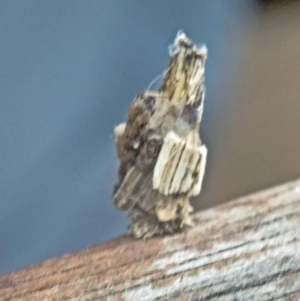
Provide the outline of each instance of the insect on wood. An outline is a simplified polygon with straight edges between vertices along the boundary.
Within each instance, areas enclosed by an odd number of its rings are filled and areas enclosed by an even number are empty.
[[[146,91],[135,98],[129,110],[127,122],[117,126],[114,131],[117,151],[120,162],[118,175],[119,179],[114,191],[113,200],[118,208],[128,211],[131,222],[129,233],[137,237],[147,238],[155,235],[170,234],[178,231],[185,226],[193,225],[191,214],[193,210],[189,198],[200,193],[206,164],[207,148],[201,142],[199,135],[199,129],[202,116],[205,91],[204,84],[205,63],[207,56],[207,50],[205,46],[197,47],[188,39],[184,33],[179,32],[170,50],[171,59],[160,88],[156,91]]]

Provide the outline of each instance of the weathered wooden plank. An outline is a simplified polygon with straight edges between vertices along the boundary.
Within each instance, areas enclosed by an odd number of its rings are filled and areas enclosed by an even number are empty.
[[[300,299],[300,179],[256,194],[195,214],[196,226],[176,235],[140,240],[127,237],[122,237],[102,245],[92,247],[77,253],[50,260],[0,277],[0,300],[150,300],[296,300]]]

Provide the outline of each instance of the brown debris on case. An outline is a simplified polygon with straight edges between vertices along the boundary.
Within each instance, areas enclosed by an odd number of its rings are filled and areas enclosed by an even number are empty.
[[[137,96],[129,110],[127,123],[120,124],[115,130],[116,148],[120,160],[119,181],[115,187],[113,199],[117,207],[128,212],[132,222],[129,233],[137,237],[150,237],[155,235],[170,234],[179,230],[186,225],[192,225],[191,215],[192,209],[188,198],[200,193],[205,168],[207,149],[201,142],[199,135],[199,128],[203,110],[204,90],[204,66],[207,52],[205,47],[197,48],[181,31],[176,38],[174,44],[170,50],[171,60],[161,87],[158,92],[148,91]]]

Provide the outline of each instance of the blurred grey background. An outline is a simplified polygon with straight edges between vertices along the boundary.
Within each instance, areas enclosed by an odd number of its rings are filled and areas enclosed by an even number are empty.
[[[300,105],[300,63],[299,6],[263,5],[259,1],[219,0],[212,1],[182,0],[163,1],[157,0],[123,0],[22,1],[9,0],[0,2],[0,272],[5,273],[56,256],[82,249],[113,238],[126,232],[128,221],[125,213],[117,210],[111,202],[112,189],[117,177],[118,163],[114,146],[113,127],[126,119],[127,111],[135,95],[143,91],[167,66],[169,59],[167,49],[179,29],[183,29],[190,38],[199,44],[205,43],[210,51],[207,66],[205,107],[201,135],[209,150],[208,165],[202,193],[193,203],[198,210],[298,177],[300,173],[299,147]]]

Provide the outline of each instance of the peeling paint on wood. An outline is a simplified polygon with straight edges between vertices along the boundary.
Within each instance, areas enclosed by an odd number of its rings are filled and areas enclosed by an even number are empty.
[[[92,247],[77,253],[67,255],[0,277],[0,300],[40,300],[150,300],[271,300],[300,300],[300,180],[290,183],[236,200],[215,208],[200,212],[195,215],[196,226],[173,236],[151,238],[147,240],[137,240],[126,236],[99,246]]]

